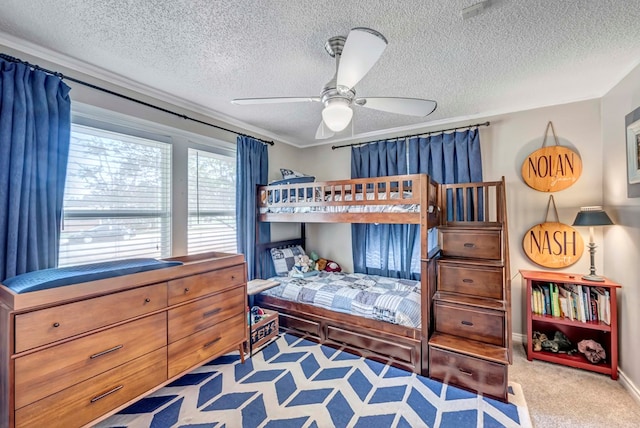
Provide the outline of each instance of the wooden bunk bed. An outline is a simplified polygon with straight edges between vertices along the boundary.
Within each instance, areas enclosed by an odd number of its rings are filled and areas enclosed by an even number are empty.
[[[425,174],[406,175],[307,183],[263,186],[258,188],[258,222],[288,222],[301,224],[301,239],[257,244],[256,278],[263,278],[263,267],[270,249],[304,243],[304,223],[357,223],[420,224],[420,274],[421,323],[419,328],[411,328],[378,320],[337,312],[307,304],[262,294],[256,295],[256,304],[280,312],[280,327],[295,334],[302,334],[329,346],[339,347],[354,353],[424,375],[429,375],[429,340],[434,330],[433,300],[439,291],[437,285],[438,260],[442,253],[438,242],[429,242],[429,229],[457,227],[506,227],[506,221],[504,199],[504,181],[440,185]]]

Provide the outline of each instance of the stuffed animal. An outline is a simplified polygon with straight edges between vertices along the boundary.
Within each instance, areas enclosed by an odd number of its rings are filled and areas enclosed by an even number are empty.
[[[555,331],[553,340],[548,340],[542,341],[541,345],[543,350],[557,353],[566,353],[570,355],[577,351],[576,350],[575,347],[563,333],[559,331]]]
[[[323,258],[319,258],[316,262],[316,269],[320,271],[326,270],[325,269],[327,264],[327,260]]]
[[[534,331],[532,335],[532,339],[533,351],[541,351],[542,349],[542,342],[546,341],[548,340],[547,336],[543,333],[536,331]]]
[[[300,255],[295,258],[295,263],[292,270],[296,273],[305,273],[311,271],[309,270],[314,270],[315,262],[308,257],[310,256],[304,255]]]
[[[601,361],[606,359],[606,353],[602,346],[597,342],[590,339],[580,341],[577,345],[579,352],[584,354],[585,356],[591,363],[596,364]]]
[[[326,265],[325,270],[328,272],[341,272],[341,268],[336,262],[328,260]]]

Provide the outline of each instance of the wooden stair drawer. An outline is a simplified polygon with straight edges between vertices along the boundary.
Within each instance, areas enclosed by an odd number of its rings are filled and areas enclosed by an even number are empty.
[[[171,343],[204,329],[211,327],[232,316],[237,314],[239,308],[244,308],[246,305],[246,295],[243,288],[236,288],[169,310],[168,315],[168,341]]]
[[[20,357],[15,360],[15,407],[19,408],[76,384],[150,352],[166,346],[166,313],[160,313],[122,325]]]
[[[441,229],[442,243],[442,257],[457,257],[483,259],[498,260],[502,260],[501,240],[501,230],[498,229],[492,230]]]
[[[436,301],[434,304],[435,326],[435,331],[500,346],[504,346],[505,342],[505,316],[504,312],[461,305],[457,305]]]
[[[445,383],[481,393],[486,396],[492,397],[503,401],[507,400],[508,365],[493,362],[429,346],[429,376]]]
[[[500,300],[503,299],[503,268],[489,267],[471,266],[460,263],[450,263],[442,259],[438,265],[439,273],[439,277],[438,290]]]
[[[16,353],[47,344],[83,333],[121,321],[165,308],[167,304],[167,290],[166,282],[116,293],[17,315],[15,319],[15,343]]]
[[[168,344],[168,377],[171,378],[208,360],[213,356],[232,349],[234,345],[238,345],[247,340],[247,326],[246,313],[243,311],[230,318],[212,327],[198,332],[172,343]]]
[[[77,427],[82,426],[135,398],[166,381],[166,348],[162,348],[80,383],[15,411],[15,426],[19,428],[44,427],[59,428]]]
[[[246,282],[246,269],[245,264],[242,264],[222,269],[206,272],[201,274],[169,281],[169,295],[168,299],[169,305],[177,304],[213,293],[225,290]]]

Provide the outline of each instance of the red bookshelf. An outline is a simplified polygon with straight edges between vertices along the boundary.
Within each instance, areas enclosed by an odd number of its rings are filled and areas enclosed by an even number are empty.
[[[583,280],[581,274],[520,270],[526,289],[525,311],[527,316],[527,341],[526,345],[527,359],[531,361],[535,359],[610,375],[612,379],[618,379],[618,342],[616,290],[622,286],[607,279],[603,282],[598,282]],[[532,291],[535,286],[550,283],[579,285],[583,287],[600,287],[609,291],[609,302],[610,324],[601,321],[588,321],[584,322],[564,317],[537,314],[532,311]],[[572,355],[542,351],[534,351],[531,339],[534,331],[540,331],[548,335],[557,330],[566,335],[574,345],[584,339],[593,339],[602,345],[606,353],[606,360],[600,363],[594,364],[588,361],[582,353],[576,353]]]

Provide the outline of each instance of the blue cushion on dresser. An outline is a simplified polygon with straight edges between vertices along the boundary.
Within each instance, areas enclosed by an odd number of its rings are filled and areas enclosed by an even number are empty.
[[[135,259],[120,260],[94,263],[90,264],[47,269],[25,273],[5,280],[2,284],[18,294],[33,291],[38,291],[68,285],[114,277],[180,265],[184,263],[177,261],[163,261],[151,258],[139,258]]]

